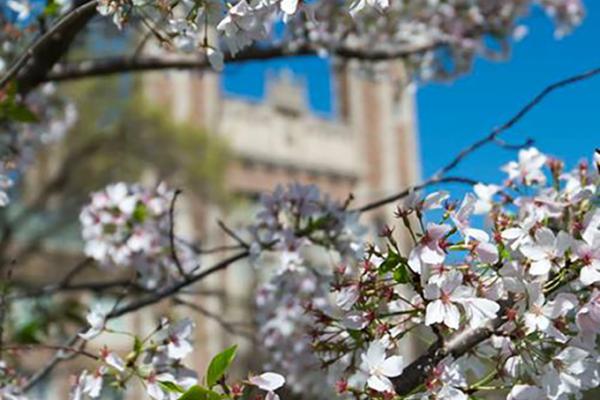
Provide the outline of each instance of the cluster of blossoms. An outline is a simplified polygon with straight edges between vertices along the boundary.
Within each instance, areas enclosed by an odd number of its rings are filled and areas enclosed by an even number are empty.
[[[194,324],[190,319],[185,319],[173,324],[164,318],[153,331],[141,338],[135,337],[131,350],[124,359],[116,352],[105,346],[101,348],[97,358],[98,366],[92,371],[84,370],[75,379],[71,391],[70,398],[74,400],[81,400],[87,398],[99,398],[103,388],[110,382],[111,386],[124,389],[133,380],[141,381],[149,397],[158,400],[178,398],[169,391],[169,383],[175,384],[185,391],[197,383],[197,377],[194,371],[184,366],[183,360],[193,350],[192,343]],[[94,340],[104,332],[118,333],[107,326],[106,315],[101,309],[96,308],[89,313],[87,318],[90,328],[79,336],[86,341]]]
[[[327,295],[329,286],[330,276],[321,276],[315,271],[305,268],[298,268],[275,276],[270,279],[257,290],[256,298],[257,310],[256,321],[259,328],[257,335],[261,339],[261,344],[268,353],[268,361],[264,368],[280,371],[284,371],[290,388],[295,391],[304,395],[318,397],[330,392],[335,380],[328,381],[318,366],[320,362],[312,350],[312,342],[310,337],[307,333],[315,323],[314,317],[305,310],[328,308],[329,300]]]
[[[444,77],[466,71],[477,54],[497,56],[497,48],[507,51],[511,38],[521,38],[528,29],[518,23],[535,6],[541,7],[555,22],[557,36],[562,36],[582,22],[584,10],[581,0],[542,0],[489,2],[485,0],[408,2],[383,0],[353,0],[344,2],[287,0],[240,0],[229,2],[218,0],[193,1],[119,0],[98,0],[98,13],[111,18],[120,29],[129,22],[141,18],[154,27],[154,32],[161,44],[186,52],[203,51],[215,69],[222,69],[224,59],[223,46],[233,55],[254,43],[277,38],[291,51],[303,47],[308,47],[326,54],[343,48],[367,52],[410,53],[415,49],[415,54],[409,61],[424,78]],[[14,58],[15,50],[32,37],[37,28],[34,23],[40,15],[53,19],[68,10],[71,4],[69,0],[47,1],[9,0],[4,9],[0,8],[0,18],[9,28],[0,34],[1,45],[8,48],[0,51],[0,69]],[[288,26],[283,36],[274,33],[282,20]],[[214,38],[209,32],[218,32],[218,38]],[[491,40],[500,42],[500,46],[490,44]],[[451,51],[439,51],[442,47]],[[453,62],[445,62],[449,56]]]
[[[197,265],[191,247],[178,238],[171,237],[172,222],[170,212],[170,206],[175,193],[162,184],[152,190],[138,185],[130,185],[122,183],[108,185],[104,190],[92,194],[90,203],[83,208],[80,215],[82,227],[82,236],[86,243],[85,254],[99,262],[103,267],[112,267],[135,268],[143,284],[148,287],[155,287],[169,279],[176,278],[178,274],[191,272]],[[173,256],[173,251],[177,252],[177,260]]]
[[[272,250],[281,255],[279,274],[287,270],[294,270],[296,266],[302,266],[305,261],[301,250],[311,244],[316,245],[333,252],[343,258],[355,258],[359,257],[363,249],[361,237],[365,232],[365,228],[359,224],[359,213],[346,211],[348,204],[342,204],[332,200],[327,196],[323,196],[315,185],[304,185],[296,183],[290,184],[285,188],[279,185],[272,194],[264,194],[261,199],[261,210],[256,216],[256,222],[248,228],[253,237],[251,249],[254,257],[258,257],[263,250]]]
[[[389,52],[391,56],[400,49],[408,52],[423,49],[411,61],[425,78],[443,77],[451,73],[463,72],[469,67],[476,54],[492,54],[498,46],[489,46],[489,38],[502,42],[501,48],[506,49],[511,37],[523,37],[526,28],[516,23],[528,13],[533,5],[541,6],[556,22],[556,34],[562,36],[583,20],[584,10],[580,0],[556,0],[491,2],[482,0],[468,2],[450,1],[407,2],[383,0],[354,0],[345,2],[285,0],[241,0],[229,3],[218,0],[163,2],[144,0],[101,0],[98,9],[101,14],[111,16],[120,28],[136,13],[136,7],[143,11],[140,15],[153,15],[153,22],[167,21],[159,40],[164,43],[170,43],[183,51],[203,50],[214,68],[222,69],[224,55],[221,49],[223,43],[232,55],[256,42],[273,38],[273,27],[282,20],[288,25],[283,38],[291,50],[304,46],[319,50],[324,54],[343,48],[358,50]],[[449,71],[443,60],[450,53],[455,71]],[[220,40],[209,40],[207,30],[217,30]],[[440,47],[450,48],[450,52],[437,52]]]
[[[91,372],[84,370],[77,376],[71,389],[70,399],[77,400],[100,398],[103,388],[109,384],[119,389],[125,389],[133,380],[140,380],[149,398],[157,400],[176,400],[188,391],[190,398],[223,399],[239,398],[248,387],[255,387],[266,392],[266,400],[278,400],[279,396],[274,392],[286,383],[284,377],[276,373],[268,372],[255,376],[250,376],[247,381],[229,385],[225,380],[225,374],[235,355],[236,346],[231,347],[215,357],[208,368],[205,380],[206,387],[201,386],[196,372],[184,365],[183,361],[193,350],[194,321],[186,318],[172,325],[167,319],[162,319],[156,329],[141,338],[131,333],[122,333],[134,337],[131,351],[124,358],[106,346],[102,347],[96,360],[99,365]],[[107,326],[106,313],[96,307],[87,316],[89,326],[88,330],[80,335],[85,341],[96,340],[103,332],[120,333]],[[214,387],[219,384],[225,393],[216,393]]]
[[[300,359],[289,341],[303,336],[313,338],[314,352],[329,369],[329,377],[319,377],[320,382],[336,377],[338,393],[369,398],[386,398],[466,400],[471,395],[489,390],[504,391],[509,400],[539,399],[566,400],[600,384],[599,354],[595,348],[600,330],[600,280],[600,152],[596,153],[592,163],[583,160],[573,171],[566,171],[561,162],[530,148],[519,151],[519,159],[502,167],[509,177],[502,185],[478,185],[459,202],[452,201],[446,192],[435,192],[423,198],[413,195],[397,208],[396,217],[414,243],[409,250],[401,248],[392,228],[384,230],[385,249],[369,245],[362,260],[354,263],[348,257],[337,267],[325,271],[304,266],[283,273],[258,294],[259,305],[264,308],[261,321],[267,342],[276,341],[286,346],[285,351]],[[414,347],[413,331],[429,328],[431,338],[441,346],[450,346],[462,337],[485,326],[492,331],[467,354],[460,353],[440,359],[423,372],[424,386],[406,389],[394,381],[410,364],[401,349]],[[283,348],[272,356],[282,372],[295,372],[281,355]],[[292,388],[299,391],[309,390],[317,383],[298,380]],[[326,296],[319,285],[330,281],[333,299]],[[306,342],[297,340],[298,348],[304,348]],[[315,296],[313,301],[302,301],[308,296]],[[327,279],[318,280],[319,274],[327,275]],[[440,219],[434,223],[425,217]]]
[[[252,398],[270,400],[280,400],[276,391],[285,384],[285,378],[277,373],[267,372],[257,375],[249,375],[248,379],[240,382],[228,383],[226,374],[235,356],[236,346],[231,347],[214,357],[209,365],[202,383],[198,378],[197,372],[185,365],[185,360],[193,350],[194,322],[188,318],[173,323],[163,317],[152,331],[140,336],[133,332],[128,332],[112,329],[107,318],[107,313],[102,307],[96,306],[87,314],[88,330],[79,334],[85,345],[93,344],[101,345],[106,333],[123,336],[132,342],[128,352],[122,345],[116,350],[104,345],[96,352],[84,350],[84,345],[77,348],[64,347],[60,350],[66,353],[78,353],[90,359],[89,367],[73,377],[69,399],[79,400],[104,398],[109,387],[114,391],[123,391],[135,384],[142,385],[149,399],[158,400],[176,400],[180,398],[231,400],[252,394],[257,390],[265,393],[265,397],[257,396]],[[0,398],[7,400],[33,400],[23,389],[27,382],[25,378],[18,376],[16,370],[8,367],[5,362],[0,360]],[[24,346],[23,351],[30,350],[29,346]],[[17,356],[20,350],[13,350]]]
[[[264,263],[274,262],[277,268],[257,291],[257,323],[261,340],[270,356],[267,368],[285,372],[290,388],[298,392],[320,396],[330,391],[334,381],[328,381],[317,367],[320,361],[312,351],[311,337],[307,333],[315,323],[314,315],[306,312],[307,309],[324,310],[331,308],[331,300],[327,294],[333,272],[311,267],[320,264],[323,257],[345,260],[358,260],[363,252],[362,236],[367,230],[358,223],[358,213],[347,211],[348,204],[338,203],[321,194],[315,185],[290,184],[286,187],[280,186],[271,194],[264,194],[261,200],[261,208],[256,217],[256,223],[249,228],[253,238],[251,251],[255,259],[267,253],[277,256],[275,261],[263,258]],[[316,247],[326,250],[326,255],[313,251]]]

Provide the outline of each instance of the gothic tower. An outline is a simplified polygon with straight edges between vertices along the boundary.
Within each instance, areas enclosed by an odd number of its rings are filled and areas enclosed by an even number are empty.
[[[157,101],[179,121],[191,122],[226,140],[232,154],[225,185],[232,193],[251,200],[246,211],[224,210],[216,204],[207,204],[198,199],[187,198],[187,204],[180,202],[183,208],[190,211],[177,226],[187,226],[191,215],[196,236],[211,245],[227,239],[217,225],[217,219],[224,219],[233,228],[238,220],[241,226],[247,223],[253,212],[252,201],[259,193],[272,190],[277,183],[296,181],[315,183],[335,198],[343,201],[351,191],[355,196],[354,206],[401,191],[419,179],[414,94],[407,85],[408,79],[400,62],[378,63],[377,75],[366,73],[356,62],[336,63],[331,73],[337,112],[334,120],[321,118],[310,112],[303,82],[286,73],[270,78],[266,85],[267,98],[261,103],[251,103],[243,100],[223,97],[220,87],[220,75],[210,71],[178,71],[148,74],[145,86],[147,96]],[[247,320],[252,310],[252,285],[255,279],[252,267],[239,263],[212,277],[197,289],[223,293],[222,297],[200,297],[194,301],[209,312],[226,320]],[[201,364],[233,341],[240,343],[240,339],[228,337],[220,328],[214,318],[201,318],[197,331],[197,340],[204,344],[196,358]],[[394,205],[368,213],[365,217],[376,226],[391,220]],[[204,267],[210,265],[218,259],[207,254],[201,262]],[[252,347],[239,350],[252,355]],[[203,371],[204,364],[196,367]]]

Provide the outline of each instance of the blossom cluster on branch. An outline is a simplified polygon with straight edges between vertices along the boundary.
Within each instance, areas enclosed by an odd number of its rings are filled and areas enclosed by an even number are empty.
[[[347,212],[348,200],[344,205],[322,194],[317,186],[294,183],[287,186],[278,186],[273,193],[263,195],[261,199],[261,210],[256,216],[256,221],[248,228],[253,238],[250,250],[256,258],[264,250],[273,250],[281,254],[281,272],[289,269],[293,269],[295,264],[302,264],[303,260],[300,248],[309,245],[316,245],[332,251],[344,258],[358,258],[362,251],[362,235],[366,232],[366,228],[359,223],[359,212]]]
[[[181,362],[193,349],[191,319],[171,325],[162,321],[154,332],[140,339],[133,333],[123,333],[135,339],[127,356],[103,346],[98,355],[85,352],[82,347],[61,350],[92,358],[98,365],[79,374],[72,389],[72,398],[97,398],[108,382],[123,390],[131,380],[141,380],[149,396],[156,399],[238,398],[253,386],[265,392],[268,399],[278,399],[275,391],[287,380],[290,389],[300,393],[354,398],[463,400],[490,391],[504,393],[508,400],[539,399],[567,400],[600,385],[599,355],[596,344],[600,328],[600,189],[600,151],[595,154],[592,162],[582,161],[573,170],[566,170],[563,163],[532,148],[519,150],[518,159],[503,166],[508,178],[500,185],[478,184],[458,202],[445,191],[408,195],[395,211],[396,226],[383,228],[378,244],[365,244],[357,212],[320,194],[314,186],[291,185],[264,196],[256,222],[249,227],[253,240],[247,252],[262,270],[270,258],[278,265],[257,292],[259,338],[272,356],[265,366],[287,377],[269,372],[232,385],[209,371],[202,382]],[[95,194],[80,215],[89,254],[107,268],[131,267],[143,278],[154,268],[176,274],[166,248],[174,243],[165,232],[171,222],[168,216],[173,194],[162,185],[152,190],[119,182]],[[85,342],[99,340],[99,334],[113,331],[107,322],[117,314],[94,308],[88,316],[89,329],[79,335]],[[20,400],[22,379],[3,366],[0,391]],[[425,356],[412,361],[406,349],[415,349],[415,336],[431,344]],[[215,363],[220,365],[233,358],[230,348]],[[399,231],[413,243],[408,249],[401,245]],[[315,249],[326,250],[317,256]]]
[[[183,360],[193,349],[190,342],[194,324],[190,319],[185,319],[173,324],[166,320],[162,320],[154,331],[141,338],[134,336],[131,352],[124,358],[104,345],[101,349],[97,359],[99,365],[95,370],[90,372],[84,370],[76,379],[71,391],[71,399],[76,400],[87,398],[98,398],[104,386],[109,382],[113,386],[124,388],[134,380],[140,380],[143,384],[149,397],[158,400],[173,398],[169,389],[169,383],[175,384],[186,390],[197,383],[197,377],[194,371],[184,366]],[[103,332],[118,333],[105,326],[102,314],[95,309],[87,318],[93,324],[88,331],[80,335],[86,340],[92,340]],[[102,320],[102,325],[97,323]]]
[[[600,295],[596,286],[600,280],[600,215],[599,204],[600,154],[590,163],[583,161],[574,169],[566,172],[562,163],[532,148],[520,150],[518,159],[502,167],[508,177],[502,185],[478,185],[460,201],[452,200],[447,192],[433,192],[423,198],[413,192],[395,211],[399,227],[384,229],[380,245],[363,245],[364,230],[357,222],[357,213],[321,195],[316,187],[294,184],[263,197],[262,208],[250,230],[254,239],[250,247],[254,262],[264,261],[267,253],[274,254],[278,266],[257,293],[259,337],[272,356],[267,367],[285,373],[292,391],[321,394],[329,390],[361,398],[466,399],[472,394],[492,390],[507,392],[507,399],[567,399],[600,384],[596,339],[600,329]],[[103,248],[107,242],[116,248],[98,253],[115,258],[123,252],[128,256],[116,264],[149,266],[149,262],[138,263],[131,253],[147,254],[144,246],[132,248],[128,242],[137,235],[145,236],[148,225],[136,218],[136,207],[144,206],[144,215],[164,216],[169,199],[117,184],[98,194],[95,213],[85,208],[81,219],[95,234],[86,236],[93,248]],[[492,321],[501,321],[466,354],[449,353],[422,371],[422,380],[408,389],[395,382],[411,364],[401,349],[414,345],[413,331],[449,347],[459,337],[489,326]],[[400,247],[396,228],[402,229],[413,243],[410,249]],[[311,249],[325,248],[334,266],[313,255]],[[305,373],[320,363],[329,373]]]
[[[317,376],[313,382],[294,378],[301,360],[311,361],[316,354],[337,380],[337,392],[363,398],[466,399],[472,394],[493,390],[506,392],[509,399],[568,399],[600,384],[596,339],[600,329],[598,283],[600,279],[600,213],[599,209],[600,154],[596,153],[593,163],[583,161],[573,170],[565,171],[562,163],[532,148],[519,151],[519,159],[502,168],[509,176],[503,185],[479,185],[460,202],[453,201],[446,192],[435,192],[423,198],[413,195],[397,208],[396,215],[400,226],[413,240],[413,247],[407,251],[398,245],[395,229],[389,228],[383,232],[385,246],[368,245],[362,261],[344,259],[335,267],[317,268],[309,263],[296,263],[293,271],[282,272],[258,292],[261,331],[280,372],[288,373],[294,389],[306,393],[332,377]],[[451,354],[422,371],[423,380],[413,387],[399,387],[394,382],[409,365],[401,350],[415,343],[411,332],[427,332],[443,346],[449,346],[457,336],[485,328],[494,320],[501,321],[487,339],[475,344],[468,354]],[[333,297],[326,296],[319,287],[325,282],[330,283]],[[315,354],[301,356],[310,337]],[[286,360],[286,353],[298,363]]]
[[[82,236],[86,243],[85,250],[86,255],[96,260],[105,268],[115,267],[132,268],[137,272],[140,282],[147,287],[153,287],[181,277],[181,273],[189,273],[197,267],[196,256],[188,244],[177,238],[173,238],[171,207],[175,193],[162,184],[154,189],[150,189],[137,185],[130,185],[120,182],[108,186],[103,190],[91,194],[91,201],[81,212]],[[173,250],[177,254],[176,259],[173,255]]]
[[[237,346],[232,346],[216,356],[209,365],[204,378],[200,383],[197,373],[184,365],[184,359],[193,351],[192,340],[194,322],[189,319],[184,319],[172,325],[168,320],[162,319],[154,331],[142,337],[134,335],[131,350],[124,359],[106,346],[102,347],[96,360],[99,364],[94,372],[83,371],[75,380],[71,390],[70,400],[82,400],[86,398],[99,398],[103,388],[110,382],[111,386],[123,389],[129,386],[131,381],[140,381],[149,397],[156,400],[197,399],[226,399],[239,398],[243,393],[252,391],[252,386],[266,392],[266,399],[275,400],[279,399],[275,391],[285,384],[285,378],[277,373],[266,372],[256,376],[250,375],[245,382],[228,383],[226,373],[235,356]],[[95,338],[104,332],[121,333],[107,327],[102,312],[95,310],[88,315],[90,326],[88,331],[80,335],[87,341]],[[214,386],[219,386],[224,393],[218,393]]]
[[[520,21],[536,6],[541,7],[555,22],[557,36],[564,35],[581,22],[585,13],[581,0],[543,0],[490,2],[485,0],[469,1],[438,1],[416,2],[383,0],[317,1],[289,0],[239,0],[235,1],[209,0],[160,1],[154,0],[98,0],[97,10],[100,14],[111,18],[120,30],[128,24],[143,21],[161,45],[187,52],[198,51],[205,54],[215,69],[222,69],[226,53],[233,55],[256,42],[279,42],[292,54],[300,48],[309,48],[324,55],[344,51],[364,53],[364,59],[378,53],[380,58],[412,55],[408,59],[417,74],[425,78],[441,78],[467,71],[477,54],[495,57],[506,55],[512,38],[521,38],[528,30]],[[35,29],[35,17],[58,18],[71,2],[64,0],[44,3],[27,0],[10,0],[4,12],[12,16],[14,29],[7,29],[4,34],[5,58],[10,59],[16,48],[14,38],[29,37]],[[282,22],[286,27],[283,34],[276,33]]]
[[[399,51],[414,54],[410,61],[421,76],[427,78],[442,77],[467,70],[476,54],[492,55],[497,52],[487,43],[491,38],[500,43],[503,53],[512,37],[521,37],[526,30],[518,21],[529,12],[532,5],[540,5],[556,21],[556,35],[563,35],[581,22],[584,12],[580,0],[509,1],[499,2],[476,1],[472,2],[452,1],[448,2],[436,1],[414,3],[402,1],[374,0],[358,0],[339,2],[325,0],[313,2],[298,0],[242,0],[230,3],[218,0],[171,2],[100,0],[99,13],[113,17],[113,21],[120,27],[136,17],[136,7],[143,11],[145,15],[154,15],[152,22],[167,20],[163,34],[158,35],[161,42],[170,44],[183,51],[203,50],[215,69],[223,68],[224,46],[233,55],[256,42],[274,40],[274,27],[281,21],[288,25],[282,39],[290,51],[307,46],[326,54],[345,48],[364,51],[367,58],[370,53],[381,52],[392,56]],[[220,40],[208,38],[207,31],[218,31]],[[446,69],[444,58],[452,60],[454,71]],[[449,51],[438,51],[440,47]]]

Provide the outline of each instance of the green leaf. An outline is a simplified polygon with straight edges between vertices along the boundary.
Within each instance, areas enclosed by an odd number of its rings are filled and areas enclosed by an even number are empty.
[[[358,341],[360,340],[362,336],[362,332],[358,330],[350,330],[350,329],[347,331],[351,338],[352,338],[356,341]]]
[[[408,267],[404,264],[400,264],[393,272],[393,276],[394,280],[398,283],[408,283],[410,280],[409,274],[407,268]]]
[[[146,218],[148,214],[148,211],[146,207],[143,203],[138,203],[135,208],[133,213],[133,217],[135,221],[142,223]]]
[[[38,122],[37,116],[30,110],[25,106],[21,104],[14,103],[6,106],[6,118],[13,121],[24,123],[29,123]]]
[[[32,320],[24,325],[16,331],[15,336],[15,340],[19,343],[29,343],[27,344],[36,343],[41,343],[40,337],[43,332],[43,328],[41,324],[38,320]]]
[[[391,249],[388,248],[388,253],[386,258],[381,264],[379,267],[379,272],[383,274],[391,271],[400,263],[401,259],[399,255]]]
[[[26,123],[37,122],[38,120],[37,116],[28,108],[22,103],[17,101],[16,97],[17,93],[16,84],[11,83],[4,92],[0,92],[0,121],[12,121]]]
[[[140,338],[136,336],[134,339],[133,351],[137,354],[138,354],[142,351],[143,345],[143,344]]]
[[[225,373],[229,367],[234,358],[235,358],[237,347],[238,346],[234,345],[225,350],[214,357],[211,361],[207,369],[206,382],[209,388],[213,387]]]
[[[221,400],[222,396],[215,392],[199,386],[195,385],[186,391],[178,400]]]
[[[50,1],[49,1],[44,10],[44,14],[47,16],[55,16],[59,14],[61,6],[56,1],[52,0]]]
[[[169,392],[176,393],[184,393],[185,391],[182,387],[173,382],[169,381],[159,381],[159,385],[164,389]]]

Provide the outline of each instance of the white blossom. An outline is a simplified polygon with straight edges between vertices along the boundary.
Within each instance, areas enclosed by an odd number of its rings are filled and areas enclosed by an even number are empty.
[[[547,157],[539,152],[536,148],[531,147],[531,148],[520,150],[518,156],[518,162],[512,161],[505,165],[503,169],[508,175],[509,180],[516,181],[528,185],[535,184],[543,184],[547,181],[542,169],[547,160]]]
[[[368,387],[379,392],[395,392],[394,387],[389,378],[395,377],[401,374],[404,368],[404,362],[402,357],[395,355],[386,358],[386,347],[381,341],[375,341],[370,343],[366,352],[362,356],[362,367],[369,376],[367,383]]]

